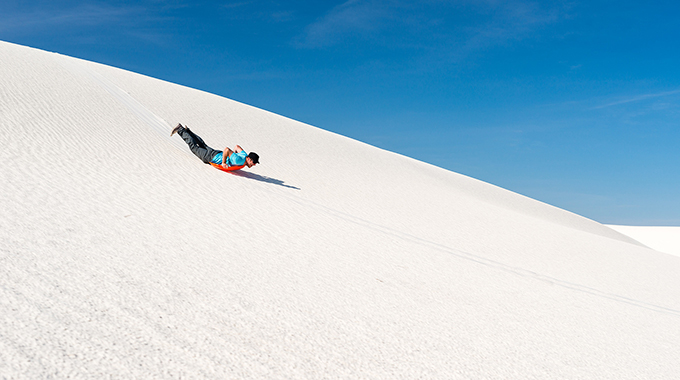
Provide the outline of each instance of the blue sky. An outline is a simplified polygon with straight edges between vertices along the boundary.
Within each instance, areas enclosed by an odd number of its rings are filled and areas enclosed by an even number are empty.
[[[680,225],[680,17],[680,1],[379,1],[375,0],[327,1],[24,1],[4,0],[0,6],[0,39],[95,61],[208,91],[326,129],[491,183],[605,223],[641,225]]]

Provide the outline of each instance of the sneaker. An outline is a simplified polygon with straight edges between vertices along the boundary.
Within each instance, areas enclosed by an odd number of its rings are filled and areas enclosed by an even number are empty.
[[[179,122],[177,125],[177,126],[174,127],[171,132],[171,137],[179,131],[182,126]]]

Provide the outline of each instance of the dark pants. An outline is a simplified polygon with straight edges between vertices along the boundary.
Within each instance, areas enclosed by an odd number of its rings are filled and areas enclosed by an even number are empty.
[[[193,154],[203,161],[205,164],[209,164],[214,156],[218,153],[223,152],[212,148],[207,146],[203,140],[197,135],[191,131],[187,128],[181,127],[177,132],[183,139],[189,147]]]

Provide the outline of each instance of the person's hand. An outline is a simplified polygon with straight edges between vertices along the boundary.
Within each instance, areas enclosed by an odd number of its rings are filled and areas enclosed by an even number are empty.
[[[227,163],[226,162],[220,165],[222,166],[222,167],[226,169],[227,168],[229,167]]]

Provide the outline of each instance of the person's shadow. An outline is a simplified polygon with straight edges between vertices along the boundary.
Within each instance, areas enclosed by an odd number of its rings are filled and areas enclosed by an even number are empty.
[[[250,172],[238,170],[234,171],[228,172],[233,175],[251,179],[274,184],[288,188],[300,190],[300,188],[284,184],[284,181],[269,177],[260,175]]]

